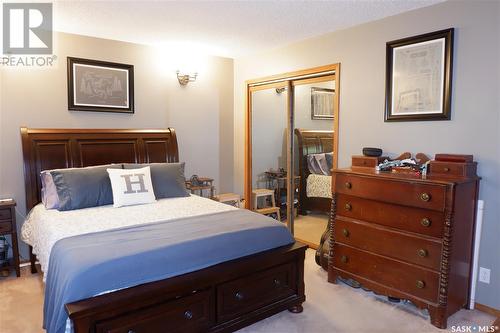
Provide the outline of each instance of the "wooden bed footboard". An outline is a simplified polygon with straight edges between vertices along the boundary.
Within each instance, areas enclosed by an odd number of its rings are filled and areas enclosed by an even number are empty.
[[[187,274],[113,292],[72,303],[66,305],[66,309],[73,322],[75,333],[136,333],[145,332],[149,333],[178,332],[231,332],[287,309],[295,313],[302,312],[302,304],[305,300],[304,279],[304,264],[306,245],[297,242],[293,244],[220,264]]]

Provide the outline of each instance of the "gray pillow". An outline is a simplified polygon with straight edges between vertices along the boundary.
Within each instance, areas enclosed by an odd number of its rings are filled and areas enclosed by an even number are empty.
[[[325,156],[327,164],[328,171],[328,175],[330,175],[331,171],[331,170],[333,167],[333,152],[329,153],[325,153]]]
[[[186,189],[184,172],[185,162],[180,163],[161,163],[139,164],[123,164],[123,169],[134,169],[149,166],[150,168],[154,192],[157,199],[177,197],[187,197],[189,194]]]
[[[309,172],[313,174],[324,175],[330,175],[330,170],[333,164],[333,153],[319,153],[317,154],[311,154],[307,155],[307,160]]]
[[[113,195],[110,180],[107,171],[108,168],[119,169],[123,168],[121,164],[108,165],[82,168],[62,169],[50,171],[56,188],[59,199],[58,211],[65,211],[93,207],[113,204]]]

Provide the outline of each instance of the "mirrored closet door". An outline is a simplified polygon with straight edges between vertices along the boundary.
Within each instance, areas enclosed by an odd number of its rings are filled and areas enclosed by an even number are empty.
[[[294,132],[295,136],[294,149],[294,174],[299,180],[300,184],[298,188],[298,211],[294,220],[294,234],[296,238],[313,246],[318,246],[322,235],[327,228],[331,204],[331,170],[334,165],[334,137],[335,75],[327,75],[311,79],[306,79],[294,81]]]
[[[245,188],[246,208],[273,217],[287,225],[296,238],[315,248],[319,245],[321,237],[327,226],[331,202],[331,183],[330,170],[337,166],[339,85],[339,64],[326,66],[249,81],[247,85],[247,124]]]
[[[254,211],[271,216],[280,221],[287,221],[287,192],[286,188],[288,163],[287,148],[288,117],[287,110],[287,82],[280,84],[265,85],[253,88],[251,92],[251,110],[252,132],[251,141],[252,170],[251,179],[252,183],[251,190],[251,207]]]

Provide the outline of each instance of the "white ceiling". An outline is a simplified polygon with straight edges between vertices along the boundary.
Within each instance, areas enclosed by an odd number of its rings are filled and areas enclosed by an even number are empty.
[[[300,40],[371,21],[440,2],[444,0],[341,0],[319,1],[276,1],[71,1],[54,1],[54,24],[56,30],[66,32],[143,44],[173,46],[186,43],[197,52],[234,58],[285,45]]]

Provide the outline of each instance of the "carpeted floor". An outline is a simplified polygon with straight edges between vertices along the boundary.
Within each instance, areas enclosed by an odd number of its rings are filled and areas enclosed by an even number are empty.
[[[414,333],[445,332],[432,326],[422,313],[410,305],[395,305],[387,302],[381,297],[377,298],[371,293],[365,292],[360,289],[354,289],[342,284],[337,285],[329,284],[326,280],[326,272],[316,265],[314,261],[314,251],[308,249],[306,259],[305,275],[307,300],[304,304],[304,312],[300,314],[293,314],[285,311],[239,331],[243,333],[325,333],[329,332],[344,333],[362,333],[366,332],[375,333],[409,332]],[[23,269],[22,278],[0,278],[0,333],[34,333],[45,332],[41,329],[42,319],[43,293],[43,285],[39,275],[31,275],[27,269]],[[487,314],[477,311],[462,310],[449,318],[448,331],[452,330],[453,325],[491,325],[495,318]]]
[[[294,234],[297,238],[313,244],[319,245],[320,239],[326,228],[328,223],[328,215],[324,214],[319,214],[311,213],[308,215],[300,215],[294,219]]]

